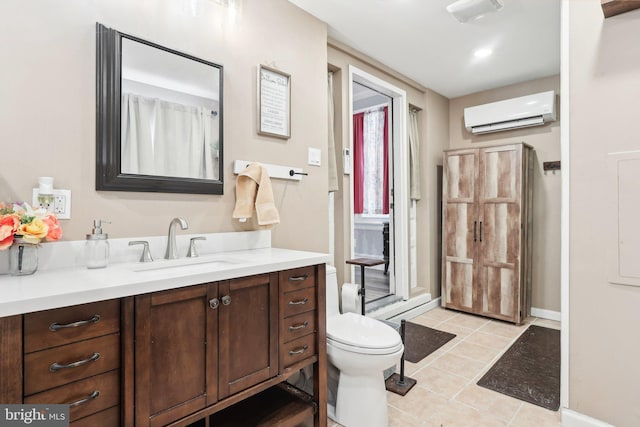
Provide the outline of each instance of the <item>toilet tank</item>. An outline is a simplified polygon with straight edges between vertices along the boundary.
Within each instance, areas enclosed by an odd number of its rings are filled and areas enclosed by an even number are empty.
[[[340,315],[339,306],[339,293],[338,288],[337,275],[335,267],[326,264],[326,317],[329,318],[336,315]]]

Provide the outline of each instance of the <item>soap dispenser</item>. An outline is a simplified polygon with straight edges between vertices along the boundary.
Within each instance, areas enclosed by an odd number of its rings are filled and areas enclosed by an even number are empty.
[[[110,222],[98,219],[94,221],[92,233],[86,235],[85,254],[85,261],[87,268],[92,269],[106,267],[108,263],[109,253],[108,235],[103,233],[102,228],[102,223],[108,223]]]

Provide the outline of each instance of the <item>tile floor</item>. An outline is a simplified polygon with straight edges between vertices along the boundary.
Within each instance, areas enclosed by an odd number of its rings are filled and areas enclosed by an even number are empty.
[[[475,384],[530,324],[559,329],[561,323],[538,318],[529,318],[521,326],[438,308],[412,319],[412,322],[456,334],[455,338],[418,363],[405,362],[405,375],[417,380],[417,385],[404,397],[388,392],[389,427],[553,427],[561,425],[560,414],[478,386]],[[328,427],[341,426],[330,420]]]

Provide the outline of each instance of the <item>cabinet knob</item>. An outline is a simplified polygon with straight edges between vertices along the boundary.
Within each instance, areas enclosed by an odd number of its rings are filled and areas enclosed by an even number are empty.
[[[214,298],[210,300],[209,301],[209,305],[211,309],[217,309],[219,305],[219,301],[218,298]]]
[[[231,302],[231,297],[228,295],[224,296],[223,296],[221,300],[222,304],[225,305],[225,306],[230,304]]]

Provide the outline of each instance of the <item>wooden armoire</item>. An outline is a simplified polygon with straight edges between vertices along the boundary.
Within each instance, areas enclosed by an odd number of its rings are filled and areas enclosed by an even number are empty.
[[[503,320],[519,324],[529,315],[530,305],[531,272],[532,184],[533,148],[523,143],[487,147],[449,150],[444,152],[443,166],[442,271],[442,306],[448,308]]]

